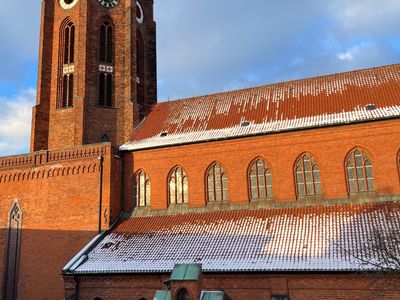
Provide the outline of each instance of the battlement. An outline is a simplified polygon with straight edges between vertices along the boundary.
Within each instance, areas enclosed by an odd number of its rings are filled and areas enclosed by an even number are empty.
[[[72,148],[40,151],[34,152],[28,154],[4,157],[0,157],[0,171],[5,170],[25,167],[33,167],[62,162],[86,158],[95,158],[100,156],[104,156],[108,154],[118,153],[118,148],[108,143],[102,143],[100,144],[94,144]]]

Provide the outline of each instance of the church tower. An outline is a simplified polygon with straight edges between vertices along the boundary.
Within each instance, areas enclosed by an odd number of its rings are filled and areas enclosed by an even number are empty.
[[[146,115],[156,100],[156,27],[153,17],[153,0],[43,0],[40,39],[37,103],[33,109],[31,145],[31,151],[72,147],[88,144],[109,141],[116,145],[120,145],[127,141],[134,128]]]

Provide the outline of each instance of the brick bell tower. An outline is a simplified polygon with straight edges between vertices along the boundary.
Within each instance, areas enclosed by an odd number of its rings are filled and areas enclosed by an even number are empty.
[[[156,100],[156,25],[153,18],[153,0],[42,0],[42,6],[37,97],[37,102],[33,109],[31,144],[31,151],[72,147],[88,144],[109,141],[119,146],[127,141],[137,123],[145,117]]]

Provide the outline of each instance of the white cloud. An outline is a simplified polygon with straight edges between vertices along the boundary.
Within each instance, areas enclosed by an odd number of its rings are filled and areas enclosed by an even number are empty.
[[[0,114],[0,156],[14,154],[29,151],[29,146],[31,123],[32,106],[34,105],[36,92],[34,89],[25,89],[20,91],[20,93],[9,99],[0,97],[0,107],[2,107]]]

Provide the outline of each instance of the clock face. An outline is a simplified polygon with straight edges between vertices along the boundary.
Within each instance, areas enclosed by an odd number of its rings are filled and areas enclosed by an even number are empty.
[[[60,4],[63,9],[69,9],[75,6],[75,4],[79,1],[77,0],[60,0]]]
[[[139,24],[142,24],[144,20],[144,13],[142,8],[138,0],[136,3],[137,4],[136,13],[136,17]]]
[[[112,8],[116,6],[120,3],[120,0],[97,0],[101,6],[102,6],[106,8]]]

